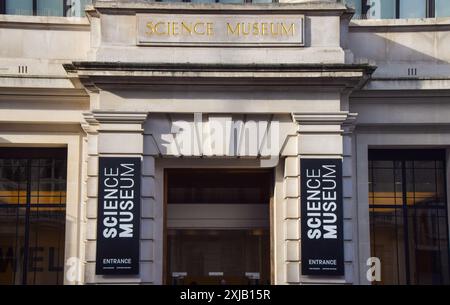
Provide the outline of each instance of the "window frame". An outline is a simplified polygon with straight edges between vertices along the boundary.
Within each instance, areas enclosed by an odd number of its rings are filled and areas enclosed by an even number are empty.
[[[447,165],[445,149],[373,149],[369,148],[368,153],[368,166],[369,182],[374,183],[373,168],[370,161],[384,161],[401,162],[400,175],[402,188],[401,191],[401,204],[375,204],[369,200],[369,211],[375,208],[391,208],[402,212],[403,224],[404,222],[403,231],[404,237],[403,244],[403,248],[405,252],[402,258],[405,262],[405,274],[406,284],[410,285],[413,279],[411,272],[415,270],[410,266],[411,257],[409,244],[411,234],[416,234],[408,226],[408,212],[417,209],[439,209],[445,211],[445,227],[447,238],[447,244],[450,245],[450,238],[448,206],[449,204],[447,194],[447,182],[446,167]],[[408,161],[428,161],[442,161],[443,165],[442,169],[443,173],[444,194],[445,206],[436,206],[436,205],[424,207],[408,207],[406,163]],[[448,271],[450,275],[450,249],[439,251],[447,251],[448,265]],[[370,220],[369,225],[370,235],[372,237],[373,225]],[[370,236],[370,244],[372,248],[373,239]],[[395,172],[395,165],[393,169]],[[400,243],[401,241],[396,241]]]
[[[425,18],[435,18],[435,0],[425,0],[426,2],[426,7]],[[370,4],[366,3],[369,1],[365,0],[361,0],[361,19],[368,19],[367,16],[368,11],[370,8]],[[402,0],[392,0],[395,1],[395,19],[402,19],[404,18],[400,18],[400,1]]]
[[[67,212],[67,179],[68,175],[67,170],[68,152],[67,148],[43,148],[21,147],[0,147],[0,158],[11,159],[21,159],[26,160],[25,169],[26,167],[26,202],[23,204],[19,203],[15,204],[0,204],[0,209],[6,208],[25,209],[24,220],[23,262],[18,261],[17,264],[21,264],[23,272],[19,282],[23,285],[27,285],[28,281],[30,249],[31,247],[30,243],[31,225],[30,221],[32,208],[63,208],[65,216]],[[65,161],[66,198],[64,203],[39,203],[37,204],[32,202],[32,172],[32,160],[39,159],[47,159],[50,158]],[[63,242],[63,249],[65,252],[65,242]],[[62,271],[62,280],[64,276],[64,268]],[[66,231],[65,225],[64,223],[64,231]]]
[[[66,0],[59,0],[63,2],[63,15],[61,16],[53,16],[56,17],[67,17],[67,13],[68,11],[72,6],[68,4]],[[0,14],[6,14],[6,0],[0,0]],[[33,14],[27,16],[40,16],[42,15],[37,15],[37,4],[38,0],[32,0],[33,6]]]

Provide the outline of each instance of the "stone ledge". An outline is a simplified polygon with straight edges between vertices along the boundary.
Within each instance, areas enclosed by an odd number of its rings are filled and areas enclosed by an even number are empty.
[[[155,12],[168,11],[172,12],[181,11],[202,11],[222,13],[232,11],[235,13],[240,11],[245,12],[252,12],[252,11],[268,13],[272,11],[285,11],[308,10],[326,10],[345,11],[349,9],[342,3],[337,2],[333,0],[312,1],[310,0],[298,0],[295,2],[285,3],[245,4],[215,3],[185,3],[169,2],[165,3],[151,2],[139,0],[98,0],[93,7],[100,11],[104,11],[121,9],[134,10],[141,10],[147,12]]]
[[[429,31],[432,30],[434,31],[439,29],[446,30],[450,27],[450,17],[439,17],[435,18],[421,18],[399,19],[368,19],[352,20],[349,25],[349,30],[352,31],[365,30],[368,28],[374,28],[378,30],[387,30],[391,31],[396,29],[396,28],[400,29],[405,30],[405,27],[414,27],[414,31],[421,30],[417,27],[423,27],[423,30]],[[429,28],[436,27],[432,29]]]
[[[88,18],[84,17],[70,17],[48,16],[32,16],[12,15],[0,14],[0,28],[19,28],[23,29],[27,28],[48,30],[69,29],[75,30],[90,31],[90,24]]]

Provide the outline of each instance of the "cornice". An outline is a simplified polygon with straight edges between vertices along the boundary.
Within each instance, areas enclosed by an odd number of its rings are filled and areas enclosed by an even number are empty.
[[[112,88],[144,86],[164,84],[179,85],[187,84],[192,85],[261,85],[302,86],[308,89],[318,85],[323,89],[331,86],[344,88],[361,88],[367,81],[377,67],[367,64],[198,64],[118,62],[92,62],[84,61],[63,65],[71,79],[81,81],[86,89],[93,91]]]
[[[147,118],[148,112],[134,112],[112,111],[99,111],[95,110],[90,113],[84,114],[86,121],[94,123],[100,124],[104,123],[127,124],[142,124]]]
[[[318,125],[316,124],[325,125],[339,125],[345,122],[350,122],[357,115],[355,114],[344,111],[338,112],[314,112],[292,113],[293,121],[299,124],[304,125]]]

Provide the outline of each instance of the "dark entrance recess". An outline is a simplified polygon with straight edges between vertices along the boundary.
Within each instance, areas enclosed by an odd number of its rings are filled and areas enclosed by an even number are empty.
[[[433,149],[398,150],[372,149],[369,153],[369,196],[370,214],[371,256],[381,258],[381,283],[374,284],[450,284],[449,268],[448,218],[447,205],[446,182],[445,150]]]
[[[64,279],[64,264],[66,193],[66,174],[67,152],[65,148],[21,148],[0,148],[0,284],[62,284]]]
[[[165,280],[167,284],[233,284],[250,285],[270,283],[270,202],[272,195],[273,172],[266,170],[228,169],[166,169],[166,251],[166,276]]]

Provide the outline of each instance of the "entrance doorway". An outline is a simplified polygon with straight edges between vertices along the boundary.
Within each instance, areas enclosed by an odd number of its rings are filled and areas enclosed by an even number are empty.
[[[166,264],[166,283],[171,284],[270,284],[270,202],[272,195],[272,186],[273,172],[268,170],[218,169],[166,169]]]

